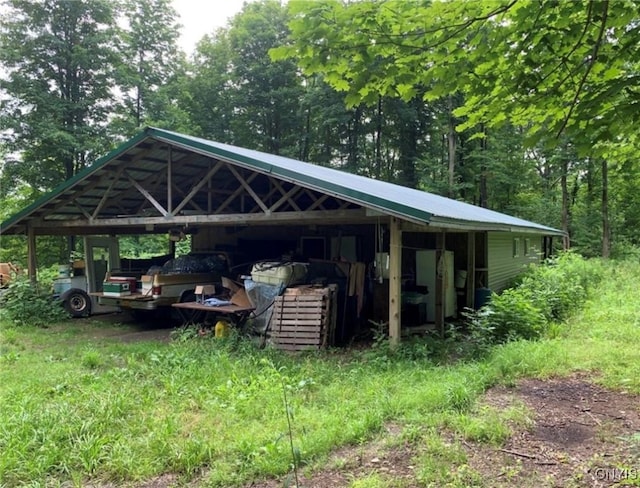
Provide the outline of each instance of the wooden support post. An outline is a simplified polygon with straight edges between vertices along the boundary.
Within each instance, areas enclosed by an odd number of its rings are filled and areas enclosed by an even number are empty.
[[[476,233],[471,231],[467,235],[467,270],[466,291],[465,295],[466,297],[465,306],[468,308],[474,308],[475,288],[475,251]]]
[[[440,232],[436,234],[436,279],[435,302],[435,321],[436,329],[440,331],[441,338],[444,337],[444,328],[445,308],[444,304],[445,296],[445,283],[444,276],[446,272],[444,259],[445,245],[445,232]],[[449,279],[453,279],[453,277],[449,277]]]
[[[400,221],[393,216],[390,220],[390,249],[389,272],[389,332],[390,342],[393,347],[399,345],[401,337],[401,273],[402,251],[402,232],[400,226]]]
[[[37,270],[36,247],[36,241],[35,232],[33,227],[29,226],[27,231],[28,237],[28,273],[31,283],[34,284],[37,282]]]
[[[168,149],[167,174],[167,210],[169,215],[173,215],[173,193],[172,175],[173,169],[172,150],[172,146],[169,146]]]

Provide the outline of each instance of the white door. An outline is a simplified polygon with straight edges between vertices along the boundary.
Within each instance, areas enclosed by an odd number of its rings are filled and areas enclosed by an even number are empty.
[[[437,275],[439,265],[443,274],[444,288],[445,288],[443,300],[444,311],[445,317],[455,316],[456,312],[456,295],[454,283],[454,255],[452,251],[443,251],[441,264],[436,262],[436,250],[418,250],[416,253],[416,284],[419,286],[428,286],[427,305],[427,322],[435,322],[436,273]]]
[[[86,237],[84,241],[87,278],[87,293],[101,292],[103,288],[103,283],[106,273],[120,268],[119,247],[117,237]],[[96,297],[92,297],[92,313],[104,313],[118,311],[117,307],[100,306]]]

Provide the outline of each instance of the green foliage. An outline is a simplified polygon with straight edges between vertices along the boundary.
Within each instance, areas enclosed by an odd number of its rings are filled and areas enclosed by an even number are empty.
[[[17,276],[0,295],[0,313],[14,324],[22,326],[29,325],[43,327],[47,327],[63,320],[69,318],[61,305],[53,300],[51,289],[51,281],[42,276],[39,284],[33,285],[24,274]]]
[[[529,134],[538,138],[567,131],[576,135],[585,146],[599,140],[613,141],[636,133],[634,128],[625,127],[620,112],[633,114],[633,103],[620,92],[631,83],[629,76],[636,68],[636,59],[621,47],[634,42],[638,35],[637,6],[632,2],[601,3],[581,2],[550,4],[533,1],[519,2],[470,1],[421,3],[395,0],[343,3],[327,0],[290,3],[292,44],[273,51],[275,60],[294,56],[306,73],[321,73],[335,89],[346,92],[347,103],[374,103],[378,95],[397,96],[409,101],[426,89],[425,100],[436,100],[461,91],[466,99],[457,114],[465,119],[461,127],[501,126],[508,120],[527,129]],[[613,128],[609,120],[617,120]]]
[[[563,321],[569,318],[575,311],[579,310],[586,299],[588,287],[594,287],[600,278],[596,269],[597,264],[588,262],[578,255],[571,253],[564,253],[558,257],[548,261],[545,265],[533,267],[519,279],[518,289],[528,290],[529,299],[543,314],[547,322],[558,321]]]
[[[88,321],[78,328],[72,323],[46,329],[14,326],[0,319],[0,451],[0,483],[9,486],[35,485],[94,484],[106,480],[121,485],[140,482],[168,472],[175,473],[183,484],[195,477],[205,486],[242,486],[267,477],[285,477],[291,470],[292,457],[307,469],[339,446],[362,443],[378,435],[387,421],[397,425],[406,433],[403,440],[420,447],[415,463],[416,480],[426,486],[477,486],[480,479],[468,466],[462,439],[499,446],[514,428],[528,427],[530,414],[522,405],[499,411],[476,405],[479,394],[496,383],[512,383],[522,377],[546,377],[582,370],[611,388],[640,393],[640,365],[637,345],[640,340],[640,315],[636,299],[640,266],[635,260],[622,263],[585,262],[573,256],[566,263],[591,283],[598,277],[597,294],[593,294],[580,314],[571,317],[563,334],[552,340],[514,341],[494,347],[483,358],[439,365],[400,353],[385,356],[365,351],[340,351],[292,356],[270,349],[259,349],[237,337],[225,341],[186,332],[170,343],[154,342],[125,343],[113,339],[115,329],[126,334],[128,326]],[[386,479],[362,478],[361,485],[386,483]],[[294,455],[287,440],[288,433],[294,438]],[[286,390],[288,409],[283,406],[283,383]],[[290,430],[287,424],[287,413],[292,421]]]
[[[550,324],[566,321],[582,307],[588,295],[588,290],[596,287],[602,277],[602,267],[598,261],[589,261],[573,253],[565,253],[541,265],[533,265],[519,278],[513,287],[492,296],[490,303],[478,311],[465,313],[471,340],[479,350],[486,350],[488,344],[504,342],[517,339],[535,339],[541,337],[548,329]]]
[[[468,313],[469,327],[474,335],[486,335],[489,343],[498,343],[522,338],[527,339],[538,338],[544,331],[547,322],[542,312],[534,303],[531,293],[525,289],[516,288],[504,290],[501,294],[493,294],[490,303],[475,313]]]
[[[155,256],[167,255],[169,251],[169,246],[168,239],[166,234],[159,234],[157,235],[144,235],[122,236],[118,240],[121,257],[130,258],[149,258]]]
[[[169,0],[128,0],[122,3],[123,14],[127,19],[127,25],[122,34],[122,51],[127,62],[118,65],[118,76],[122,89],[123,105],[118,109],[119,117],[112,123],[122,135],[132,136],[145,125],[161,126],[173,130],[183,130],[187,128],[181,123],[187,114],[180,114],[174,104],[177,97],[176,82],[183,73],[184,65],[182,55],[178,49],[179,27],[177,23],[177,15]]]
[[[132,135],[141,125],[152,124],[247,147],[261,149],[439,193],[570,231],[572,243],[584,256],[601,254],[605,219],[611,226],[614,255],[624,256],[640,243],[633,230],[640,225],[640,181],[637,177],[637,138],[634,124],[622,123],[630,106],[625,90],[637,63],[627,57],[640,32],[634,21],[639,9],[633,2],[570,2],[559,5],[532,1],[496,3],[492,1],[422,2],[379,0],[366,2],[298,1],[285,5],[273,0],[250,2],[227,26],[203,38],[189,63],[176,47],[176,15],[168,0],[50,2],[46,4],[8,0],[0,30],[0,60],[7,67],[0,84],[7,97],[0,107],[0,119],[8,137],[0,150],[4,158],[0,178],[0,221],[24,207],[59,182],[91,163],[122,137]],[[24,263],[25,240],[2,236],[0,259]],[[66,244],[57,237],[39,247],[40,265],[64,259]],[[454,148],[446,147],[451,127],[458,127]],[[603,167],[610,167],[609,182],[604,181]],[[602,201],[604,191],[609,190],[609,203]],[[448,168],[451,150],[455,167]]]
[[[629,1],[593,3],[585,1],[549,3],[535,1],[503,2],[470,0],[451,2],[408,2],[401,0],[384,0],[345,3],[332,0],[308,0],[289,3],[291,42],[270,51],[274,60],[296,59],[305,75],[318,77],[345,96],[346,104],[359,110],[377,105],[381,99],[398,98],[406,102],[421,102],[433,111],[427,132],[418,131],[417,141],[428,140],[426,147],[418,147],[415,160],[422,188],[567,230],[578,250],[588,256],[607,255],[610,226],[614,242],[621,237],[636,244],[634,233],[640,211],[637,170],[638,129],[625,121],[635,117],[635,103],[624,90],[634,90],[637,63],[628,47],[638,44],[638,4]],[[446,147],[451,123],[457,127],[454,146]],[[601,167],[611,168],[609,178]]]
[[[71,2],[31,2],[20,0],[11,0],[4,3],[0,33],[0,60],[5,68],[0,81],[0,87],[7,94],[1,106],[0,125],[7,136],[11,156],[7,158],[2,172],[3,188],[12,189],[18,182],[25,182],[35,190],[49,189],[75,174],[93,161],[109,147],[106,135],[108,108],[111,104],[114,67],[118,59],[113,39],[116,33],[114,7],[111,2],[100,0],[79,0]]]

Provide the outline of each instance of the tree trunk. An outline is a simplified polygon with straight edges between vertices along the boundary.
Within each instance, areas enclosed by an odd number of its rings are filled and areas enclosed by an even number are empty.
[[[378,99],[376,119],[375,148],[375,175],[377,179],[380,179],[382,167],[381,143],[382,133],[382,98],[380,95]]]
[[[401,120],[402,128],[399,134],[398,147],[398,164],[399,174],[398,183],[409,188],[417,188],[419,179],[416,170],[416,161],[418,157],[418,145],[419,129],[417,121],[417,111],[414,106],[408,105]]]
[[[602,161],[602,257],[606,259],[610,257],[611,243],[611,233],[608,210],[608,163],[604,158]]]
[[[479,203],[482,208],[488,208],[488,198],[487,175],[487,169],[485,157],[485,153],[487,150],[487,144],[488,146],[486,135],[482,137],[480,142],[481,146],[482,161],[481,164],[480,173],[479,190],[480,194]],[[484,133],[486,127],[482,123],[481,129]]]
[[[452,96],[449,96],[448,101],[448,113],[449,117],[448,138],[448,196],[454,199],[455,164],[456,152],[456,142],[455,122],[453,114],[453,100]]]
[[[564,156],[562,160],[561,175],[562,208],[561,212],[562,224],[562,229],[565,234],[563,237],[563,246],[565,250],[570,248],[570,216],[569,201],[570,197],[568,189],[567,177],[568,169],[568,161]]]
[[[305,133],[301,150],[300,157],[301,161],[309,161],[310,148],[311,130],[311,106],[309,105],[306,110],[305,125]]]
[[[361,129],[360,119],[362,111],[360,107],[353,109],[351,123],[349,124],[348,147],[348,152],[347,167],[350,172],[357,173],[358,159],[358,153],[359,133]]]

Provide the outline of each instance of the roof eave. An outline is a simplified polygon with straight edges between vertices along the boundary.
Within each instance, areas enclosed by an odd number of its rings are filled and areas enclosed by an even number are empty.
[[[145,129],[131,139],[125,142],[101,158],[96,161],[90,166],[85,168],[71,178],[60,184],[52,190],[39,198],[23,210],[3,222],[0,223],[0,235],[5,234],[18,222],[28,216],[36,210],[66,190],[89,176],[119,156],[149,137],[150,129]],[[9,234],[18,234],[22,232],[14,231]]]
[[[559,230],[543,226],[535,227],[510,225],[485,222],[470,221],[433,216],[429,224],[434,227],[438,227],[468,231],[490,231],[544,235],[552,235],[563,236],[566,234]]]

